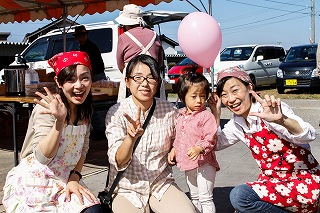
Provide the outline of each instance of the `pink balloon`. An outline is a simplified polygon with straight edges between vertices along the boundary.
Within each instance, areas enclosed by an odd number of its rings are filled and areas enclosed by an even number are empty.
[[[199,65],[203,67],[208,68],[212,66],[220,50],[222,41],[222,36],[220,28],[218,24],[215,19],[211,16],[205,13],[201,12],[193,12],[186,16],[181,22],[178,29],[178,38],[179,44],[182,50],[191,60],[195,62]]]

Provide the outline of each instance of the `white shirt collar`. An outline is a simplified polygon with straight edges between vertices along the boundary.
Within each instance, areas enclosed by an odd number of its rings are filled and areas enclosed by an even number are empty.
[[[250,127],[248,127],[246,123],[244,118],[241,116],[233,114],[234,121],[235,123],[241,126],[243,130],[244,130],[247,132],[256,131],[258,130],[259,118],[260,117],[254,116],[248,116],[247,119],[248,124],[249,122]],[[252,103],[249,113],[252,112],[257,112],[261,111],[261,106],[259,102],[255,102],[257,103]]]

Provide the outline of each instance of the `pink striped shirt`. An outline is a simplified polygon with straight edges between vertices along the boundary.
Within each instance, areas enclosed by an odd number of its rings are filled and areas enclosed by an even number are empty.
[[[217,126],[216,121],[212,113],[210,113],[205,107],[200,111],[196,111],[192,113],[187,113],[187,109],[183,108],[179,110],[180,114],[177,120],[176,131],[176,137],[173,144],[175,148],[176,158],[178,168],[183,171],[190,170],[201,166],[207,163],[217,168],[217,172],[220,169],[215,155],[214,148],[216,144],[217,138]],[[193,147],[198,146],[203,147],[204,153],[199,155],[196,161],[189,159],[187,153],[189,148]]]

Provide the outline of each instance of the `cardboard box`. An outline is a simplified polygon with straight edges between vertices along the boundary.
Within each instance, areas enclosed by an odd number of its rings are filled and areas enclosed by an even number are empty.
[[[34,93],[37,91],[39,91],[41,93],[46,94],[45,89],[44,91],[43,87],[47,87],[52,93],[56,93],[56,83],[54,82],[39,82],[38,84],[34,84],[28,85],[25,86],[25,90],[26,96],[34,96],[39,97]]]
[[[5,84],[0,84],[0,95],[5,95],[6,94],[5,89]]]
[[[165,88],[166,92],[167,90],[171,91],[172,89],[172,84],[165,82]]]
[[[38,73],[39,77],[39,81],[42,82],[54,82],[54,79],[55,73],[53,72],[47,74],[46,71],[46,69],[36,69],[35,71]]]
[[[108,94],[110,96],[117,96],[118,94],[119,88],[112,87],[108,88],[104,87],[91,87],[91,91],[94,92]]]

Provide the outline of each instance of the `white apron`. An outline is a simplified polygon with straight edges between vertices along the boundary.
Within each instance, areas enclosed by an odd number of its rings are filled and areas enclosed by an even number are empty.
[[[7,213],[16,212],[16,213],[35,212],[80,212],[86,208],[99,203],[97,199],[96,203],[92,203],[83,195],[84,205],[80,204],[78,197],[74,194],[71,194],[71,201],[66,203],[65,199],[66,195],[65,190],[70,171],[75,167],[81,156],[82,149],[87,128],[86,124],[77,126],[68,125],[63,131],[57,154],[48,165],[41,164],[37,159],[36,161],[34,154],[31,154],[21,160],[20,164],[9,171],[4,188],[4,193],[3,202]]]
[[[139,40],[135,38],[132,34],[127,31],[124,33],[130,38],[140,47],[141,51],[138,55],[143,54],[151,55],[148,50],[149,50],[154,43],[156,38],[156,34],[154,31],[154,35],[153,37],[146,47],[143,46]],[[126,98],[126,89],[125,79],[127,63],[126,62],[125,67],[123,70],[122,77],[119,88],[117,103],[118,102]],[[160,98],[164,100],[166,99],[164,82],[162,79],[162,83],[160,89]]]

